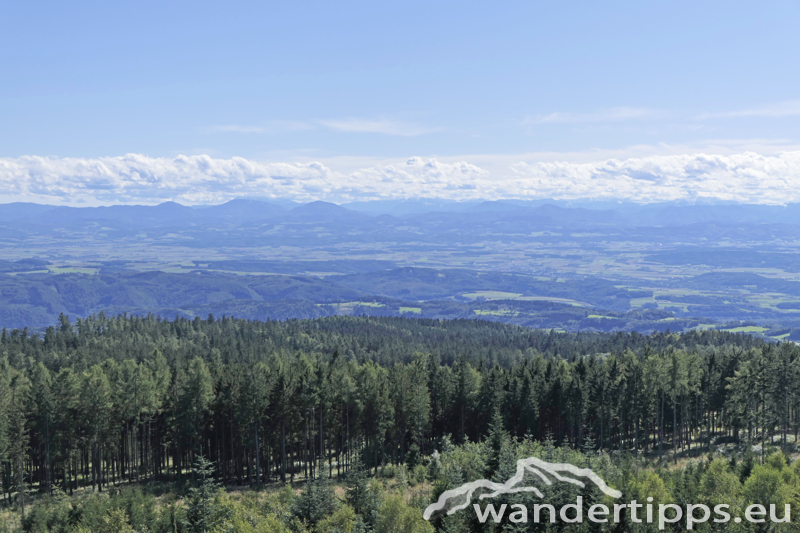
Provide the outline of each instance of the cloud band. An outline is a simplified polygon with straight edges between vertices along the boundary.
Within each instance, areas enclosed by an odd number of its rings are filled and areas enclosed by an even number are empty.
[[[706,198],[753,203],[781,204],[800,201],[800,150],[772,155],[762,155],[750,152],[730,155],[665,155],[626,159],[611,159],[590,163],[552,162],[522,162],[497,166],[490,171],[468,162],[444,162],[416,157],[399,164],[376,164],[352,171],[338,171],[318,162],[304,163],[262,163],[241,158],[215,159],[208,156],[180,156],[172,158],[153,158],[136,154],[91,159],[26,156],[15,158],[0,158],[1,201],[31,201],[62,204],[158,203],[171,200],[187,204],[220,203],[236,197],[289,198],[300,201],[323,200],[342,202],[354,200],[424,197],[460,200],[512,198],[601,199],[623,199],[640,202]]]

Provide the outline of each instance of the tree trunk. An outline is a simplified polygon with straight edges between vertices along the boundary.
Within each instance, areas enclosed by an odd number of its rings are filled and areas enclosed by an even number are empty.
[[[672,443],[674,464],[677,464],[677,457],[676,453],[677,451],[677,419],[676,398],[673,394],[673,441]]]
[[[324,408],[320,407],[320,446],[319,450],[320,458],[320,476],[322,476],[324,471],[324,436],[323,413],[323,409]]]
[[[286,481],[286,470],[287,466],[286,462],[286,442],[285,425],[285,421],[282,417],[281,424],[281,480],[284,484]]]
[[[256,486],[260,488],[261,486],[260,464],[259,449],[259,436],[258,425],[254,423],[255,443],[255,461],[256,465],[255,469],[256,479]]]
[[[658,430],[659,432],[659,456],[662,457],[663,455],[663,444],[664,430],[663,426],[664,422],[664,415],[665,401],[663,392],[662,390],[661,397],[661,401],[660,418]]]

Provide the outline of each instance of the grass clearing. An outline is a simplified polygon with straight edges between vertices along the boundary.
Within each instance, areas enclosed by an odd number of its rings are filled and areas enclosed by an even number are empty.
[[[357,307],[364,306],[362,307],[380,308],[385,307],[385,305],[377,302],[372,302],[353,301],[349,302],[341,302],[329,304],[325,303],[318,303],[314,305],[321,306],[335,306],[340,311],[351,312]]]
[[[765,327],[755,326],[741,326],[743,327],[729,328],[720,330],[733,333],[762,333],[769,329]]]
[[[55,267],[48,270],[54,274],[64,274],[73,273],[88,274],[92,275],[97,273],[98,269],[94,268],[65,267]]]
[[[517,298],[517,300],[524,301],[545,301],[557,303],[569,304],[578,307],[591,307],[590,303],[564,298],[550,297],[528,296],[524,296]]]
[[[485,290],[487,291],[478,291],[471,293],[465,293],[461,296],[475,300],[479,297],[483,297],[488,300],[505,299],[516,299],[521,296],[521,293],[513,293],[509,292],[499,291]]]

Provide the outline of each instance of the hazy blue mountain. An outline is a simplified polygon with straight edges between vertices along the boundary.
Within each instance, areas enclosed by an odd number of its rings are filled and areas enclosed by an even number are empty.
[[[629,210],[631,221],[640,226],[679,226],[700,223],[737,224],[741,223],[764,224],[800,224],[800,204],[791,204],[784,206],[750,205],[735,204],[729,205],[687,205],[670,204],[666,205],[641,206]]]
[[[37,215],[37,222],[51,225],[64,224],[77,221],[105,221],[105,220],[130,224],[152,226],[166,225],[194,220],[197,215],[196,211],[174,202],[166,202],[155,206],[127,205],[79,208],[71,207],[56,207]]]
[[[361,213],[346,208],[333,203],[321,201],[316,201],[293,208],[288,214],[287,218],[299,220],[319,221],[346,218],[354,218],[358,220],[363,220],[370,217]]]
[[[0,275],[0,327],[41,329],[56,323],[61,312],[74,319],[98,313],[198,317],[229,315],[241,318],[282,320],[336,315],[407,316],[434,318],[495,320],[539,328],[598,331],[631,330],[647,331],[690,328],[709,320],[692,317],[675,317],[672,312],[656,309],[628,310],[623,301],[614,302],[613,294],[628,296],[603,280],[566,281],[561,283],[539,283],[524,276],[503,276],[498,279],[489,274],[466,271],[437,271],[430,269],[397,269],[347,276],[335,276],[328,280],[305,276],[270,275],[266,276],[238,276],[213,272],[177,274],[158,272],[133,273],[125,271],[92,275],[76,274],[54,274]],[[459,294],[477,287],[499,287],[568,297],[582,294],[594,301],[618,304],[623,310],[594,310],[581,305],[547,301],[468,299]],[[353,286],[375,289],[379,294],[370,294]],[[424,301],[412,300],[423,295]]]
[[[392,261],[368,260],[351,260],[347,259],[322,261],[288,261],[235,259],[234,260],[226,260],[203,262],[194,262],[197,268],[235,272],[292,274],[308,272],[350,274],[372,272],[378,270],[387,270],[398,265]],[[110,261],[106,265],[113,266]],[[334,280],[339,278],[330,278]]]
[[[223,222],[233,224],[238,224],[269,219],[286,214],[288,210],[281,206],[260,201],[243,199],[235,199],[220,205],[212,206],[197,212],[203,223]]]
[[[750,288],[763,292],[773,292],[796,296],[800,296],[800,282],[771,278],[751,273],[723,272],[703,274],[686,280],[682,280],[677,284],[690,288],[709,290],[724,290]]]
[[[31,203],[15,202],[17,203],[0,204],[0,221],[15,221],[37,216],[52,210],[53,206]]]
[[[442,212],[463,211],[480,203],[479,201],[474,201],[460,202],[453,200],[446,200],[430,198],[414,199],[384,200],[353,202],[342,204],[342,206],[352,210],[374,215],[389,215],[398,216],[411,215],[436,211]]]
[[[498,320],[537,327],[609,330],[684,328],[719,321],[767,324],[775,330],[800,328],[800,205],[772,206],[717,203],[668,202],[646,205],[609,201],[504,200],[459,202],[425,199],[360,202],[343,205],[326,202],[297,203],[238,198],[220,205],[187,207],[170,201],[154,206],[59,207],[22,203],[0,205],[0,288],[0,325],[39,327],[53,322],[61,311],[79,317],[98,311],[167,314],[236,313],[252,318],[312,317],[333,314],[377,314]]]
[[[465,222],[477,227],[496,222],[528,220],[527,226],[548,227],[612,226],[629,229],[647,227],[683,227],[696,224],[734,225],[739,224],[800,225],[800,203],[781,206],[743,205],[683,205],[676,203],[638,205],[601,202],[580,204],[550,200],[532,201],[506,200],[483,202],[451,202],[436,200],[406,200],[353,203],[342,205],[319,201],[298,205],[288,209],[284,206],[259,200],[237,199],[218,205],[191,208],[170,201],[155,206],[127,205],[100,207],[55,207],[29,203],[0,204],[0,221],[10,223],[32,223],[38,226],[67,226],[76,222],[110,222],[150,227],[221,223],[234,225],[262,221],[277,221],[284,220],[312,222],[347,219],[349,223],[369,227],[373,215],[389,215],[399,218],[398,223],[404,225],[406,220],[431,223],[438,227],[447,223],[463,227]]]
[[[161,309],[180,309],[187,310],[234,300],[263,301],[287,300],[304,301],[312,304],[359,300],[364,295],[359,291],[320,278],[304,276],[242,276],[214,273],[176,274],[154,271],[145,273],[125,272],[92,275],[74,274],[32,274],[17,276],[0,274],[0,325],[18,327],[25,325],[40,326],[53,322],[60,313],[76,316],[85,316],[102,311],[111,313],[126,311],[144,313]]]
[[[646,255],[648,259],[660,263],[672,265],[705,265],[724,268],[759,268],[772,267],[792,271],[800,271],[800,255],[791,251],[777,252],[763,251],[755,252],[751,250],[726,250],[706,249],[700,250],[693,248],[684,247],[673,250],[653,252]]]

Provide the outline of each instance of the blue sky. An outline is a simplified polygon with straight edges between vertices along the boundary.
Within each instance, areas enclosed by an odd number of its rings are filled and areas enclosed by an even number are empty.
[[[618,159],[706,154],[726,156],[751,152],[766,156],[799,150],[800,141],[800,1],[769,2],[362,2],[10,2],[0,18],[0,105],[0,179],[18,180],[22,171],[32,184],[3,198],[44,198],[26,157],[78,158],[88,165],[128,154],[169,161],[179,155],[208,156],[216,161],[240,157],[256,163],[310,164],[318,160],[342,180],[363,169],[402,165],[413,156],[446,164],[469,163],[496,177],[512,176],[512,165],[551,162],[584,163]],[[129,202],[136,198],[113,194],[102,201]],[[79,179],[74,170],[60,169],[62,180]],[[97,177],[84,179],[83,190],[91,190]],[[98,201],[99,196],[86,193],[86,201]]]

